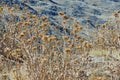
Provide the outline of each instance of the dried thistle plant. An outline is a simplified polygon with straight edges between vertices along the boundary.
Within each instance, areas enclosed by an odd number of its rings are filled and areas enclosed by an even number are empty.
[[[85,30],[84,26],[80,25],[78,21],[74,20],[72,16],[68,16],[63,12],[58,12],[59,16],[61,18],[60,22],[63,22],[59,25],[62,26],[63,30],[62,32],[55,26],[50,25],[50,21],[49,21],[47,16],[45,15],[39,17],[36,15],[29,12],[27,8],[24,8],[24,11],[21,12],[18,5],[13,5],[17,8],[15,10],[12,6],[5,5],[7,6],[0,6],[0,13],[4,14],[6,12],[4,11],[12,12],[7,16],[11,19],[10,21],[6,21],[2,15],[2,19],[7,22],[4,22],[6,32],[4,33],[0,32],[0,56],[1,54],[0,60],[1,64],[0,65],[0,70],[3,71],[7,72],[9,74],[2,74],[2,78],[5,79],[9,77],[12,80],[66,80],[106,80],[112,78],[117,80],[119,78],[119,68],[118,64],[119,58],[117,59],[114,58],[114,51],[119,52],[120,45],[119,16],[119,11],[115,12],[114,15],[116,21],[112,22],[114,23],[107,22],[101,25],[99,29],[95,31],[96,35],[94,34],[95,37],[89,39],[91,39],[92,40],[87,40],[80,32]],[[104,57],[105,58],[103,62],[101,61],[96,62],[98,61],[94,58],[96,58],[94,54],[98,54]],[[19,17],[20,17],[18,21],[14,21],[14,17],[18,15],[12,13],[16,12],[20,13]],[[101,72],[105,72],[106,71],[110,71],[109,76],[102,74],[100,75]],[[49,30],[53,30],[51,34],[48,34]],[[109,51],[110,55],[106,53]]]

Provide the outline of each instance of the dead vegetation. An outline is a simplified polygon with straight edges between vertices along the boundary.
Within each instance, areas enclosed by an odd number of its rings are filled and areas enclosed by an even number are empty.
[[[109,21],[101,25],[99,29],[96,29],[95,31],[88,33],[94,36],[90,38],[92,40],[88,40],[82,37],[81,31],[85,30],[84,26],[80,25],[79,22],[78,22],[71,17],[70,18],[62,12],[59,12],[60,19],[61,18],[62,18],[60,22],[63,27],[63,33],[60,33],[59,29],[54,26],[50,25],[50,23],[47,17],[48,16],[42,15],[44,16],[39,17],[26,11],[21,13],[18,20],[14,20],[17,15],[12,13],[19,11],[19,6],[16,6],[16,9],[12,9],[11,7],[6,5],[7,6],[0,6],[0,16],[2,20],[4,25],[0,25],[1,29],[0,36],[0,69],[1,79],[4,80],[10,79],[11,80],[119,80],[120,78],[120,63],[119,65],[120,57],[120,24],[119,13],[115,13],[114,16],[115,16],[115,20],[111,21]],[[8,17],[7,22],[4,15],[7,11]],[[48,34],[48,33],[50,29],[54,30],[52,34]],[[67,29],[71,32],[68,36],[66,29]]]

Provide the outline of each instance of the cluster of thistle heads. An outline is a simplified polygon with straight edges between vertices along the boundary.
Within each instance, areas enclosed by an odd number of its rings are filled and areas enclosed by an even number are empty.
[[[28,80],[31,78],[31,80],[37,80],[41,79],[46,80],[51,80],[58,79],[63,80],[72,79],[76,80],[81,79],[87,80],[89,75],[86,75],[86,73],[84,70],[84,65],[92,62],[92,61],[91,57],[89,60],[89,53],[92,49],[96,48],[100,48],[108,50],[110,48],[120,49],[120,30],[119,21],[120,23],[119,16],[119,11],[114,13],[115,18],[115,22],[111,23],[107,22],[101,25],[100,28],[95,30],[94,33],[95,33],[92,38],[89,38],[92,40],[86,40],[80,32],[86,30],[78,21],[71,17],[69,17],[63,12],[58,12],[60,18],[60,24],[62,27],[62,33],[59,29],[58,26],[50,25],[50,22],[51,23],[46,15],[41,16],[39,17],[27,11],[27,8],[24,8],[24,10],[22,13],[19,9],[19,6],[15,5],[14,4],[15,8],[7,5],[3,5],[5,6],[0,6],[0,16],[2,20],[4,25],[0,25],[2,28],[0,32],[0,52],[7,60],[11,60],[15,61],[16,65],[17,65],[15,69],[12,70],[12,73],[14,73],[14,76],[17,76],[16,79],[19,80],[24,80],[25,78],[17,77],[19,76],[23,76],[20,72],[21,66],[19,63],[22,63],[22,68],[23,66],[28,72],[24,74],[28,75],[32,75],[31,76]],[[83,57],[79,60],[73,59],[75,55],[79,55]],[[95,79],[93,80],[106,80],[101,77],[95,77],[94,75]],[[2,76],[3,78],[7,78],[7,74],[3,74]],[[6,19],[5,13],[7,12],[8,14]],[[80,64],[80,60],[82,62],[81,64],[83,63],[83,65],[81,65]],[[16,21],[16,16],[18,16],[18,18]],[[69,30],[69,35],[68,33],[66,30]],[[48,33],[51,31],[51,34]],[[2,31],[4,28],[4,32]],[[16,74],[16,73],[20,73],[20,74]]]

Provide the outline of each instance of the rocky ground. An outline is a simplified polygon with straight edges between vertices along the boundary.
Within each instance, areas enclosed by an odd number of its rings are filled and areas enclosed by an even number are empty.
[[[71,16],[75,18],[80,21],[81,24],[85,25],[87,21],[90,25],[90,26],[94,27],[94,25],[96,22],[97,21],[98,23],[102,23],[108,19],[109,18],[113,18],[112,13],[115,12],[115,11],[120,9],[120,1],[118,0],[60,0],[62,1],[56,0],[2,0],[3,3],[8,4],[10,5],[16,3],[14,4],[18,4],[22,7],[21,8],[26,6],[29,7],[30,11],[36,14],[40,15],[44,15],[44,14],[49,16],[52,20],[56,19],[57,16],[59,11],[62,11],[66,13],[66,15]]]

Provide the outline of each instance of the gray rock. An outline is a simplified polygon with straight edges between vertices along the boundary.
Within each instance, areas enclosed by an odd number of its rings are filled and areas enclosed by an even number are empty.
[[[40,16],[42,15],[46,15],[50,18],[54,18],[58,19],[58,12],[61,11],[65,12],[66,15],[71,16],[78,20],[82,25],[86,25],[84,24],[89,23],[90,25],[90,27],[94,27],[95,23],[98,22],[100,24],[105,22],[108,17],[111,17],[112,13],[116,10],[120,10],[120,0],[25,0],[25,2],[24,3],[19,0],[2,0],[2,4],[10,4],[8,5],[17,4],[20,6],[21,10],[22,10],[23,7],[28,7],[31,13],[33,13]],[[41,12],[37,12],[37,11],[36,7],[40,7]],[[29,1],[30,3],[27,2]]]

